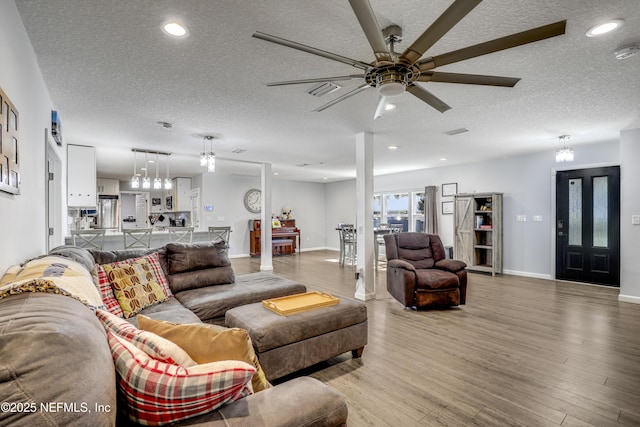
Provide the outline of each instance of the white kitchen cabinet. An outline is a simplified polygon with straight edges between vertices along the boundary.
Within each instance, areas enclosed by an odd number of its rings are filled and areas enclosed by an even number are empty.
[[[83,207],[87,208],[96,207],[97,202],[96,183],[96,168],[95,147],[73,145],[67,145],[67,203],[68,207]]]
[[[172,202],[172,211],[191,211],[191,178],[181,178],[174,178],[172,181],[172,188],[171,192]]]
[[[119,184],[119,180],[117,179],[97,178],[97,195],[103,195],[118,196],[120,191]]]

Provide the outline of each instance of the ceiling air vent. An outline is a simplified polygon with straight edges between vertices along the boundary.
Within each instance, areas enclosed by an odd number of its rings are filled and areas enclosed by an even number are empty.
[[[295,165],[298,167],[305,167],[311,165],[307,163],[300,163]]]
[[[247,151],[246,149],[238,148],[235,149],[231,151],[231,152],[235,154],[241,154]]]
[[[458,128],[460,129],[456,129],[449,131],[443,133],[450,136],[451,136],[463,133],[470,131],[469,130],[465,128]]]
[[[341,86],[328,82],[323,82],[311,88],[307,93],[314,96],[319,97],[326,95],[335,91],[341,88]]]

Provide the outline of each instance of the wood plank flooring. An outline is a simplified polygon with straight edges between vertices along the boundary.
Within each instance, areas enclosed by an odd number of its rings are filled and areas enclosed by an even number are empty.
[[[317,378],[343,394],[349,405],[349,426],[592,426],[640,425],[640,305],[618,302],[618,289],[503,275],[492,276],[470,273],[466,305],[459,308],[425,311],[406,310],[386,292],[384,262],[376,273],[377,298],[368,302],[369,340],[361,359],[354,359],[347,353],[299,373]],[[339,266],[337,251],[313,251],[273,258],[274,273],[302,282],[311,290],[326,291],[340,297],[353,297],[355,291],[354,266]],[[238,258],[231,261],[237,275],[259,271],[260,259]]]

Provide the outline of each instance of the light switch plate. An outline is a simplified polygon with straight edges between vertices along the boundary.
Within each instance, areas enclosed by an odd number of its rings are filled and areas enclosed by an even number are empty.
[[[632,215],[632,222],[631,220],[632,225],[640,225],[640,215]]]

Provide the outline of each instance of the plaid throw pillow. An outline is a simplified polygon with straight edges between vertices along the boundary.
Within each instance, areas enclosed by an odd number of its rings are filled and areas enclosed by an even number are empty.
[[[118,384],[128,408],[127,412],[130,419],[143,425],[156,426],[172,423],[209,412],[252,393],[250,381],[256,369],[244,362],[236,361],[214,362],[187,368],[167,364],[153,359],[148,355],[124,339],[108,331],[108,339],[118,376]]]
[[[109,312],[123,319],[124,314],[113,292],[107,275],[102,266],[96,264],[92,270],[92,274],[93,280],[99,291],[103,302]]]
[[[102,265],[107,276],[115,296],[123,312],[125,318],[132,317],[145,308],[158,303],[166,301],[172,295],[161,267],[157,252],[150,255]]]
[[[103,310],[96,310],[96,315],[101,322],[106,331],[125,339],[154,359],[170,364],[186,367],[195,366],[197,363],[190,357],[188,353],[176,344],[171,341],[151,332],[140,330],[127,321]]]

